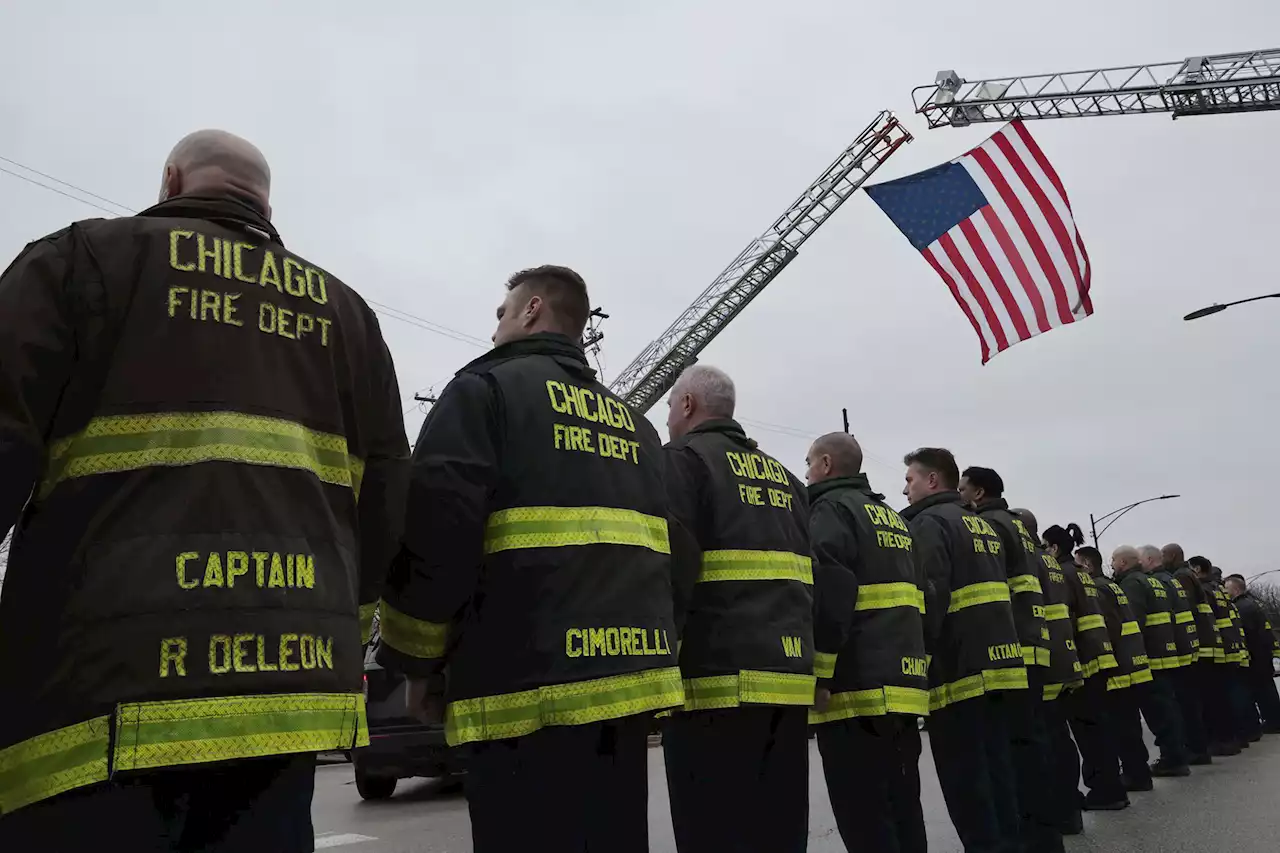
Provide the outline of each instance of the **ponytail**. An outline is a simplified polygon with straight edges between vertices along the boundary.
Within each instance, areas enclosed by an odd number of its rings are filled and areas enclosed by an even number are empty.
[[[1083,545],[1084,541],[1083,533],[1080,527],[1074,523],[1068,525],[1064,528],[1058,525],[1054,525],[1045,530],[1042,537],[1045,542],[1056,547],[1063,554],[1070,559],[1075,547]]]
[[[1083,531],[1076,523],[1069,523],[1066,529],[1067,534],[1071,537],[1071,541],[1076,547],[1083,546],[1085,542]]]

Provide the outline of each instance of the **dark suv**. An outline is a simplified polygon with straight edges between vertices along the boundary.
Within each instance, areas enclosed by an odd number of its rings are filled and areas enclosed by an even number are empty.
[[[366,653],[364,667],[364,682],[370,739],[370,746],[353,750],[351,755],[358,793],[366,800],[385,799],[392,797],[399,779],[415,777],[446,777],[462,772],[462,751],[447,747],[442,725],[427,725],[410,716],[406,707],[407,682],[403,676],[389,672],[377,664],[375,655],[380,639],[376,624]]]

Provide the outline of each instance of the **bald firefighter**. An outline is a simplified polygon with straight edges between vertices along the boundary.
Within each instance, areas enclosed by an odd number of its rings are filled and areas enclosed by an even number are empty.
[[[311,851],[315,753],[367,744],[361,688],[362,644],[393,548],[407,450],[395,373],[374,314],[354,290],[318,265],[285,248],[271,217],[269,165],[254,145],[223,131],[200,131],[180,141],[165,163],[160,203],[133,217],[80,222],[29,245],[0,281],[0,531],[17,522],[0,612],[0,677],[10,701],[0,703],[0,848],[7,850]]]
[[[816,562],[817,618],[814,637],[818,648],[836,648],[836,653],[818,652],[815,668],[820,679],[817,706],[809,719],[815,726],[833,812],[846,847],[871,853],[925,853],[927,846],[918,768],[921,746],[917,720],[928,713],[928,684],[922,625],[924,596],[912,557],[912,540],[906,522],[873,490],[862,468],[863,452],[857,441],[846,433],[832,433],[815,440],[806,457],[812,545]]]

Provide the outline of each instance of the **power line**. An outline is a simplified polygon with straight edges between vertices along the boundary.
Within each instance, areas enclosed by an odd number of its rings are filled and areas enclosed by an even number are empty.
[[[118,211],[112,210],[83,198],[78,197],[57,188],[41,182],[27,176],[0,166],[0,171],[27,182],[34,185],[45,189],[112,215],[113,216],[120,216]]]
[[[30,167],[20,162],[1,156],[0,160],[74,190],[83,194],[123,209],[133,212],[130,208],[111,199],[94,193],[76,185]]]

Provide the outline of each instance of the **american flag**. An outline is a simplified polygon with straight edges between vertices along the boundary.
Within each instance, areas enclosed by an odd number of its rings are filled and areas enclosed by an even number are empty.
[[[1091,315],[1089,258],[1060,178],[1021,121],[1014,121],[963,156],[929,170],[868,188],[867,192],[945,282],[980,338],[983,364],[995,354],[1033,336]]]

